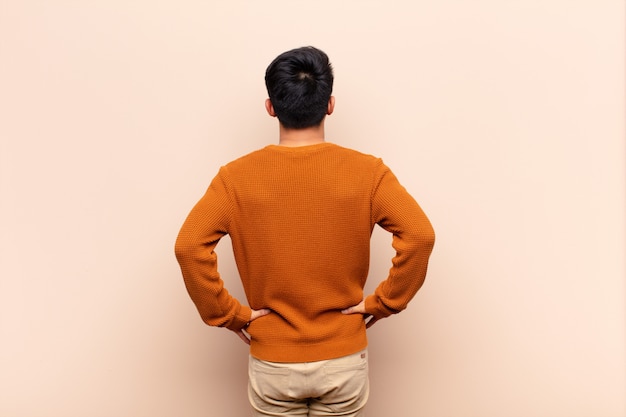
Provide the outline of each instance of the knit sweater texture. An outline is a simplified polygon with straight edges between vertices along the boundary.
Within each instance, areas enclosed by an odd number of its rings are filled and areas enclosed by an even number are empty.
[[[395,250],[388,276],[379,278],[380,282],[374,292],[365,297],[365,310],[377,320],[404,310],[424,282],[429,258],[434,242],[433,228],[421,208],[381,159],[330,143],[295,147],[270,145],[233,161],[221,168],[202,197],[189,214],[178,235],[175,250],[187,290],[205,323],[238,331],[249,323],[252,309],[270,308],[271,313],[252,321],[246,329],[251,337],[250,354],[260,359],[277,362],[306,362],[336,358],[357,352],[367,346],[366,328],[363,316],[342,314],[342,310],[359,303],[364,297],[363,289],[368,275],[371,233],[376,224],[392,234],[392,245]],[[243,303],[228,292],[217,266],[216,245],[226,233],[230,237],[237,268],[247,300]]]

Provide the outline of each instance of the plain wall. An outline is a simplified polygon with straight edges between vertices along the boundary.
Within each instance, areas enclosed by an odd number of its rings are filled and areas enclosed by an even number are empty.
[[[2,0],[0,12],[0,415],[10,417],[241,417],[249,414],[246,394],[247,348],[232,332],[204,326],[187,295],[173,253],[174,239],[187,213],[203,193],[221,164],[277,140],[277,122],[265,114],[263,77],[266,66],[279,53],[297,46],[314,45],[328,52],[336,71],[336,110],[327,121],[327,140],[382,157],[430,216],[438,236],[425,285],[406,311],[376,324],[369,332],[372,389],[369,417],[626,417],[626,276],[625,4],[618,0],[332,1],[69,1]],[[389,235],[377,229],[373,236],[370,289],[386,276],[392,254]],[[234,294],[242,295],[227,238],[218,247],[222,273]]]

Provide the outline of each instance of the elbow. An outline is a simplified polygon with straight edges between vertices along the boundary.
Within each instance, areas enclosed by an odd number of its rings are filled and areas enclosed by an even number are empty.
[[[436,238],[434,230],[431,226],[428,230],[423,233],[423,242],[424,246],[428,248],[432,251],[433,248],[436,240]]]
[[[175,243],[174,248],[174,252],[177,260],[180,262],[181,260],[189,257],[193,250],[193,246],[188,239],[184,239],[179,235]]]
[[[410,244],[415,252],[423,255],[428,257],[431,253],[434,247],[435,241],[436,239],[434,231],[431,227],[418,230],[414,233],[407,239],[411,242]]]

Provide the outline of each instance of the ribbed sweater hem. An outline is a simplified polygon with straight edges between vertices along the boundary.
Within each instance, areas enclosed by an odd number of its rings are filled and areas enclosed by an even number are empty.
[[[294,363],[305,362],[311,362],[332,359],[352,354],[361,351],[367,347],[367,337],[365,332],[360,332],[351,338],[316,344],[308,344],[304,343],[296,345],[263,345],[253,340],[250,347],[250,354],[259,359],[272,362]]]

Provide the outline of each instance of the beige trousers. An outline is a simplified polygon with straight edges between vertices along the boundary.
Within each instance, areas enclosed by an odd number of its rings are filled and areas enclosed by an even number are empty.
[[[367,350],[339,358],[321,361],[304,363],[279,363],[263,361],[250,356],[249,361],[249,378],[248,393],[254,416],[331,416],[364,417],[364,407],[368,398],[369,390]]]

